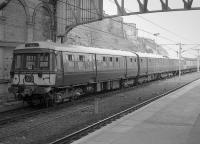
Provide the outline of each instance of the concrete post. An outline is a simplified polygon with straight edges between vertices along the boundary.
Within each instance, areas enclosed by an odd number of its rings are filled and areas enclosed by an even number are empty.
[[[199,53],[200,49],[197,49],[198,53],[197,58],[197,72],[199,72]]]
[[[94,103],[94,113],[97,114],[99,113],[99,98],[95,98]]]
[[[181,48],[182,50],[181,46],[181,42],[179,45],[179,79],[181,76]]]

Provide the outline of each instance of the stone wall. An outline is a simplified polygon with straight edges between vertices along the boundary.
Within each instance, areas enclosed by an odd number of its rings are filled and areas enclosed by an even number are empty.
[[[138,37],[137,42],[138,40],[138,47],[139,51],[147,53],[151,53],[158,54],[165,56],[169,56],[168,52],[161,46],[155,43],[155,41],[151,39],[142,37]]]
[[[92,23],[79,26],[75,28],[71,31],[69,33],[65,38],[66,43],[73,44],[88,46],[95,47],[112,49],[131,50],[135,51],[136,49],[137,51],[137,44],[131,41],[132,40],[127,40],[124,36],[124,31],[122,23],[123,21],[121,17],[117,17],[119,18],[111,19],[104,19],[104,20]]]

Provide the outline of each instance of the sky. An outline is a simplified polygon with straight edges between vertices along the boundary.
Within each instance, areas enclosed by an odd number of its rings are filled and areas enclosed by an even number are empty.
[[[189,57],[197,57],[197,51],[191,49],[200,49],[200,46],[192,45],[188,44],[200,44],[200,10],[189,10],[191,11],[171,12],[154,13],[148,14],[144,14],[128,16],[124,17],[124,22],[131,23],[135,23],[138,29],[142,29],[149,32],[153,34],[155,33],[159,33],[159,36],[156,38],[152,35],[139,30],[138,35],[142,37],[147,37],[152,39],[156,39],[156,42],[164,47],[172,57],[177,55],[175,51],[177,51],[179,46],[173,44],[182,43],[182,47],[183,51],[182,56]],[[104,0],[104,10],[107,14],[111,15],[115,15],[117,11],[116,7],[113,0]],[[130,12],[137,12],[139,9],[137,2],[137,0],[125,0],[125,7],[126,11]],[[149,0],[148,7],[149,10],[160,10],[161,8],[160,0]],[[169,6],[172,8],[183,8],[183,4],[182,0],[169,0]],[[192,7],[200,7],[200,0],[194,0]],[[119,4],[122,0],[118,0]]]

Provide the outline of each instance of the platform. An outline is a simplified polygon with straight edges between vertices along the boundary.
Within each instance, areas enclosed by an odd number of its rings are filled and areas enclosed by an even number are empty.
[[[200,80],[198,80],[170,94],[155,101],[132,113],[125,116],[102,128],[76,141],[72,144],[199,144],[200,142]]]

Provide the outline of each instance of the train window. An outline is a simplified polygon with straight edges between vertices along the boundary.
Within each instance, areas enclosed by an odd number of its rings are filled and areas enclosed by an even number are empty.
[[[120,61],[119,60],[117,56],[116,58],[116,62]]]
[[[21,68],[21,63],[22,65],[21,60],[22,56],[20,55],[16,55],[15,60],[15,68],[17,69]]]
[[[135,57],[135,62],[137,62],[137,59]]]
[[[83,55],[79,55],[79,61],[84,61],[84,56]]]
[[[112,57],[111,57],[109,59],[112,63]]]
[[[72,55],[68,55],[68,61],[72,61]]]
[[[143,59],[141,59],[141,61],[142,63]]]
[[[42,68],[48,68],[49,66],[49,54],[47,53],[45,54],[40,54],[39,59],[39,67]]]
[[[105,62],[106,61],[106,57],[103,57],[103,61]]]
[[[25,54],[20,54],[15,56],[15,67],[16,69],[23,68],[29,70],[41,69],[46,68],[44,69],[49,68],[49,53],[29,53]]]
[[[26,68],[30,70],[32,70],[36,68],[38,66],[36,65],[37,59],[35,54],[29,54],[31,55],[26,55],[25,61],[26,63]]]
[[[133,60],[134,59],[130,58],[130,62],[133,62]]]

